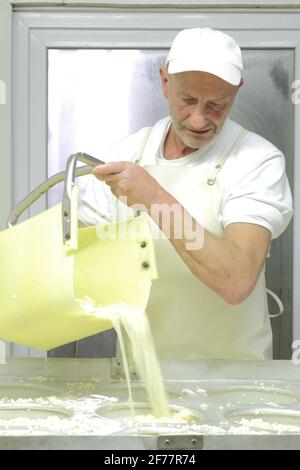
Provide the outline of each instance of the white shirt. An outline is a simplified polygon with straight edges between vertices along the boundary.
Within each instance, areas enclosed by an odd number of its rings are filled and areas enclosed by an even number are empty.
[[[273,239],[278,237],[285,229],[289,223],[293,214],[291,193],[285,170],[285,159],[281,151],[263,137],[253,132],[248,132],[238,148],[232,151],[218,175],[218,180],[223,192],[223,199],[219,217],[224,227],[232,223],[242,222],[260,225],[268,229],[271,233]],[[227,118],[219,135],[205,147],[187,156],[172,160],[165,159],[163,155],[163,144],[171,122],[170,117],[166,117],[155,124],[151,131],[144,150],[140,165],[196,166],[200,165],[213,167],[241,129],[240,125]],[[80,199],[79,210],[79,219],[84,223],[89,225],[105,223],[132,216],[133,212],[123,204],[118,202],[108,186],[94,177],[90,175],[84,196]],[[135,157],[149,129],[144,128],[135,134],[129,136],[116,143],[102,160],[107,161],[135,161]]]

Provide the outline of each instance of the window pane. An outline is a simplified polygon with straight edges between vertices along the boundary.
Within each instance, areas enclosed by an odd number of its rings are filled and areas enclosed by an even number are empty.
[[[105,157],[105,153],[113,143],[145,126],[153,125],[157,120],[168,114],[168,105],[162,94],[160,83],[159,68],[164,62],[166,52],[159,50],[89,50],[85,49],[77,50],[50,49],[48,57],[49,62],[48,83],[48,177],[65,169],[66,158],[73,153],[81,151],[100,159]],[[48,197],[49,206],[61,201],[62,197],[62,184],[50,190]],[[78,184],[82,186],[86,177],[78,178]]]

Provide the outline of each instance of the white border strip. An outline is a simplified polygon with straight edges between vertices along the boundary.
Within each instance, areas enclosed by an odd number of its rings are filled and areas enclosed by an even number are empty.
[[[150,4],[156,7],[159,7],[163,5],[167,7],[178,6],[183,8],[187,5],[189,5],[201,8],[203,3],[205,7],[210,6],[214,8],[221,6],[239,8],[254,7],[259,8],[266,7],[287,8],[300,7],[300,0],[230,0],[232,1],[224,0],[207,0],[200,3],[199,0],[188,0],[184,1],[168,0],[160,1],[162,0],[151,0],[148,2],[145,0],[110,0],[106,1],[100,0],[59,0],[55,1],[43,0],[17,0],[10,2],[13,6],[24,5],[30,6],[31,5],[48,5],[59,6],[78,5],[83,7],[92,6],[98,6],[102,7],[103,5],[120,6],[127,6],[135,7],[143,5],[148,6]]]

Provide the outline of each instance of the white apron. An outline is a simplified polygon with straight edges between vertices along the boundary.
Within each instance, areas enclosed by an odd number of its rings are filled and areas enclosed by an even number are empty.
[[[261,360],[259,359],[272,359],[272,333],[268,312],[267,293],[265,283],[264,266],[259,277],[255,288],[248,298],[239,305],[230,305],[195,277],[183,261],[167,238],[161,233],[161,239],[155,240],[155,244],[158,272],[158,279],[153,282],[147,311],[158,354],[161,359],[196,359],[200,358]],[[246,132],[243,130],[237,137],[235,141],[220,159],[217,165],[207,169],[196,167],[143,166],[158,181],[161,186],[174,196],[200,224],[204,224],[205,229],[218,236],[223,236],[224,230],[220,220],[222,193],[217,176],[230,153],[239,145]],[[135,163],[141,159],[141,149]]]

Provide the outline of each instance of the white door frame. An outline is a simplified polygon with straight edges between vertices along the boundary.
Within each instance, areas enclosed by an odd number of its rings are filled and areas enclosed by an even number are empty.
[[[14,39],[13,60],[13,90],[15,98],[13,108],[14,124],[13,128],[14,144],[13,155],[14,193],[14,204],[21,199],[45,179],[47,174],[47,48],[158,48],[167,49],[176,32],[184,27],[210,26],[226,31],[238,40],[241,47],[256,48],[292,48],[295,52],[295,77],[300,77],[300,10],[249,10],[233,9],[228,15],[228,9],[176,9],[169,11],[165,9],[104,9],[77,11],[69,8],[65,10],[41,12],[16,12],[13,16],[13,35]],[[294,163],[294,192],[295,204],[294,227],[294,282],[293,313],[294,339],[300,339],[300,315],[295,315],[300,308],[300,290],[296,284],[300,274],[300,160],[295,158]],[[300,154],[300,132],[295,130],[300,128],[300,103],[295,108],[294,140],[295,155]],[[40,202],[34,210],[29,211],[30,216],[45,208],[45,202]],[[25,351],[16,346],[16,352]]]

